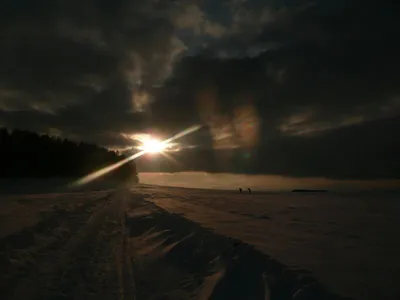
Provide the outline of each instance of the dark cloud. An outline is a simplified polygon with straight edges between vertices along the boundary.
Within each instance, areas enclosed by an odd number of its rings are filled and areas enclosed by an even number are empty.
[[[229,37],[218,45],[217,51],[206,51],[202,55],[189,57],[181,61],[175,68],[174,76],[160,93],[159,101],[165,100],[164,105],[175,107],[173,116],[190,114],[193,119],[207,123],[214,138],[214,146],[243,148],[236,124],[240,121],[235,115],[247,105],[253,107],[256,112],[253,117],[247,117],[247,134],[251,134],[258,126],[254,150],[238,150],[227,163],[217,168],[216,162],[222,159],[208,157],[210,164],[201,159],[201,166],[211,171],[264,172],[301,176],[366,177],[399,177],[399,162],[393,153],[399,150],[399,140],[393,132],[398,131],[400,114],[400,93],[398,72],[400,61],[397,55],[400,45],[395,37],[400,36],[399,18],[394,12],[393,3],[373,1],[361,2],[321,1],[303,5],[288,3],[285,7],[269,6],[270,20],[264,23],[258,21],[261,11],[255,12],[248,8],[241,8],[243,17],[251,30],[240,26],[236,27],[244,32],[256,32],[241,39],[234,23]],[[162,113],[166,107],[155,105],[154,112],[166,122],[170,119]],[[250,57],[249,49],[258,45],[261,49],[261,55]],[[238,161],[241,154],[256,157],[255,161]],[[220,57],[220,48],[230,52],[229,58]],[[266,46],[263,52],[261,45],[278,45],[272,49]],[[251,43],[244,47],[244,40]]]
[[[159,84],[169,75],[175,57],[184,49],[184,45],[175,35],[166,4],[159,1],[41,1],[2,1],[0,11],[2,43],[0,49],[0,107],[3,116],[1,120],[2,125],[13,127],[22,127],[34,130],[45,130],[46,127],[57,128],[68,136],[75,136],[86,139],[89,134],[99,136],[106,131],[119,132],[125,130],[141,130],[143,126],[141,114],[152,99],[148,91],[152,85]],[[107,144],[106,140],[100,138],[97,142]]]
[[[321,1],[255,1],[246,0],[220,1],[113,1],[3,1],[0,5],[0,32],[2,40],[0,51],[0,125],[44,132],[51,130],[63,136],[95,142],[115,148],[126,148],[133,142],[124,135],[148,130],[165,136],[197,123],[205,124],[204,129],[182,140],[188,144],[217,149],[226,148],[238,152],[224,166],[218,167],[224,159],[208,155],[212,168],[203,162],[204,169],[244,172],[270,172],[291,175],[362,176],[361,171],[356,174],[345,162],[359,156],[358,168],[370,160],[372,168],[365,171],[368,176],[396,176],[397,161],[388,148],[398,146],[396,135],[389,135],[398,125],[400,111],[399,52],[400,20],[395,1]],[[377,139],[376,147],[367,143],[371,131]],[[354,155],[360,149],[375,149],[367,155]],[[240,152],[253,159],[240,161]],[[298,162],[310,162],[310,168]],[[333,167],[341,165],[343,173]],[[387,166],[386,172],[378,166]]]
[[[237,89],[251,91],[263,97],[261,105],[268,109],[273,108],[274,115],[278,115],[281,109],[286,113],[296,107],[301,111],[309,107],[315,110],[315,114],[321,116],[321,109],[336,115],[342,110],[348,114],[366,114],[394,102],[399,93],[397,71],[400,65],[398,54],[400,47],[396,37],[400,35],[399,22],[389,1],[382,4],[376,1],[353,2],[349,4],[345,1],[320,1],[313,5],[296,7],[291,10],[286,7],[286,17],[261,27],[260,34],[253,38],[254,44],[263,42],[268,44],[275,43],[281,47],[267,51],[255,58],[225,59],[202,57],[190,58],[181,63],[182,67],[177,69],[178,81],[192,81],[198,85],[206,82],[218,84],[221,94],[237,94]],[[254,26],[261,23],[255,21]],[[191,77],[190,73],[197,75]]]

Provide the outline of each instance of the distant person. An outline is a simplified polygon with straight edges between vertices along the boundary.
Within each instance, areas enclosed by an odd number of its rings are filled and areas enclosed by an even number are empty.
[[[249,194],[251,194],[252,193],[250,188],[248,188]]]
[[[242,188],[239,188],[239,192],[242,193]]]

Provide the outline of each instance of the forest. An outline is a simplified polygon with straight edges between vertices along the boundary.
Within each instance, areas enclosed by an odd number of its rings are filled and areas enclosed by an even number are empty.
[[[0,178],[21,178],[80,177],[96,170],[124,159],[126,157],[118,153],[96,145],[83,142],[76,142],[44,134],[40,134],[19,129],[9,130],[5,128],[0,128]],[[106,175],[108,179],[129,180],[133,179],[138,183],[138,177],[135,163],[132,161]]]

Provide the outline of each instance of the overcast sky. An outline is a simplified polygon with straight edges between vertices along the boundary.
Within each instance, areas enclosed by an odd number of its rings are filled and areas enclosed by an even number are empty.
[[[124,149],[132,145],[131,135],[144,132],[168,136],[193,125],[204,125],[203,129],[182,140],[183,146],[197,147],[219,153],[236,151],[241,158],[239,163],[222,171],[278,174],[282,175],[385,178],[400,177],[399,141],[400,119],[400,18],[397,0],[316,0],[312,1],[286,0],[167,1],[159,0],[72,0],[66,1],[44,0],[5,0],[0,2],[0,127],[17,128],[58,135],[67,138],[92,142],[115,149]],[[203,168],[216,171],[215,164]]]

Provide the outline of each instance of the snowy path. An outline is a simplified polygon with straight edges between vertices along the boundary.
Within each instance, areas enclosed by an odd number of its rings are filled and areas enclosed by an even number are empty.
[[[174,201],[168,209],[164,209],[166,189],[150,192],[135,188],[112,191],[33,195],[15,195],[11,197],[2,197],[0,248],[0,299],[135,299],[139,300],[158,299],[197,299],[201,300],[244,299],[264,300],[269,299],[324,299],[335,300],[344,299],[330,293],[310,276],[309,272],[302,270],[290,271],[284,265],[238,240],[223,236],[212,230],[208,230],[180,215],[181,211],[189,212],[188,207],[170,209],[172,204],[183,203],[182,197]],[[201,205],[202,199],[193,199],[192,216]],[[208,208],[218,213],[214,217],[220,217],[221,223],[225,217],[220,208]],[[235,220],[226,220],[232,225]]]
[[[36,223],[1,239],[1,263],[2,275],[0,289],[0,299],[118,299],[118,293],[127,293],[134,288],[124,285],[123,274],[129,274],[124,260],[123,247],[122,197],[118,193],[112,194],[106,194],[98,198],[98,193],[82,195],[81,193],[68,195],[72,203],[60,201],[54,196],[44,195],[22,198],[28,207],[45,207],[47,214]],[[46,205],[38,206],[45,199],[49,201],[53,200],[54,210],[50,211]],[[134,280],[129,280],[131,285]],[[19,215],[14,211],[15,216]]]

